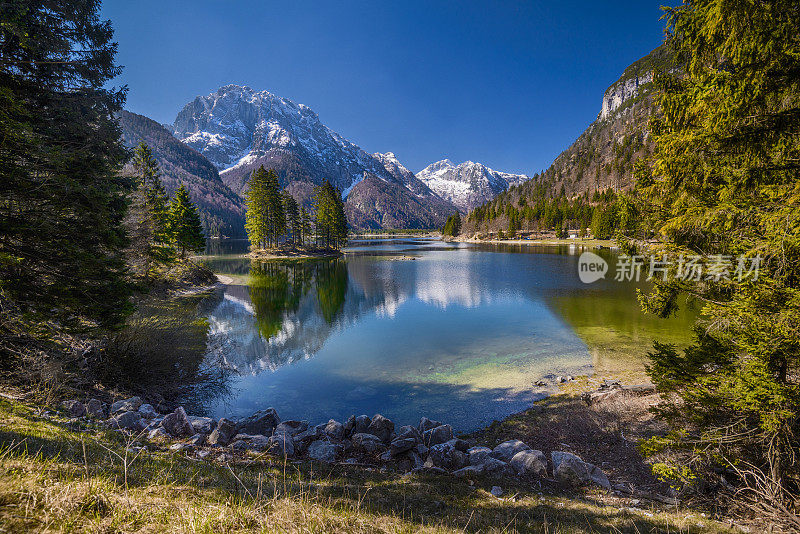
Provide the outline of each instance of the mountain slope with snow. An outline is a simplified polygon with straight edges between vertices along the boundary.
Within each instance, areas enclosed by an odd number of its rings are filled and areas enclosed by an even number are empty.
[[[415,175],[418,179],[439,196],[451,202],[464,212],[468,211],[490,200],[510,187],[528,180],[529,176],[518,174],[512,174],[493,170],[482,164],[468,161],[455,165],[447,158],[430,165]]]
[[[365,224],[369,227],[386,227],[382,221],[404,221],[412,227],[439,226],[456,207],[441,198],[403,166],[393,154],[369,154],[323,124],[316,113],[307,107],[264,91],[257,91],[239,85],[227,85],[206,96],[199,96],[180,111],[173,125],[174,135],[184,143],[200,152],[216,166],[224,183],[238,194],[243,195],[251,172],[262,165],[277,172],[283,184],[304,203],[309,204],[312,185],[327,179],[347,198],[357,184],[371,176],[385,184],[377,187],[373,179],[369,187],[362,187],[359,196],[360,211],[375,213]],[[411,207],[397,205],[386,198],[413,199]],[[394,217],[400,211],[404,212],[402,217]],[[351,221],[354,226],[362,224]]]

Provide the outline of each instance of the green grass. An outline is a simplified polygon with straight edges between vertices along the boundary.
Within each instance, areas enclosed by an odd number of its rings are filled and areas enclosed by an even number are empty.
[[[285,463],[263,456],[244,457],[230,463],[192,459],[158,448],[143,454],[126,451],[127,441],[119,434],[88,425],[72,423],[61,417],[43,417],[39,408],[14,401],[0,400],[0,532],[392,532],[725,532],[720,526],[685,511],[626,510],[623,502],[607,504],[607,496],[599,492],[573,496],[543,493],[534,488],[503,486],[510,498],[496,499],[488,493],[492,481],[475,480],[473,484],[447,476],[405,475],[350,466],[326,467],[318,465]]]

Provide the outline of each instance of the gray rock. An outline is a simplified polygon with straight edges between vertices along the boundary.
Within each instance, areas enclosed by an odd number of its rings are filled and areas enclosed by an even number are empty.
[[[514,455],[509,464],[518,475],[525,476],[545,477],[547,474],[547,459],[541,451],[535,450],[523,450]]]
[[[326,435],[330,438],[334,440],[339,441],[344,438],[344,426],[340,422],[330,419],[326,425],[324,431]]]
[[[116,416],[109,419],[106,423],[110,428],[123,429],[139,432],[144,430],[145,426],[142,415],[135,411],[130,411],[126,412],[123,412]]]
[[[364,433],[357,433],[352,435],[352,440],[354,448],[361,450],[370,454],[376,454],[381,453],[386,450],[386,446],[381,441],[378,437],[372,434]]]
[[[515,474],[513,468],[507,463],[490,456],[486,458],[482,465],[483,465],[486,474],[498,478],[502,478],[512,476]]]
[[[67,411],[70,417],[81,417],[85,416],[87,412],[86,408],[84,404],[76,400],[67,400],[62,403],[62,407]]]
[[[371,423],[371,418],[366,415],[360,415],[355,418],[355,422],[352,434],[361,433],[366,433]]]
[[[413,438],[416,442],[420,443],[424,442],[423,441],[422,435],[416,427],[409,425],[404,425],[397,430],[397,434],[396,439],[402,439]]]
[[[192,436],[195,432],[194,428],[189,420],[185,410],[179,406],[175,411],[170,414],[166,415],[160,425],[171,435],[178,438]]]
[[[498,498],[502,496],[503,495],[503,491],[502,487],[498,486],[493,486],[490,491],[490,492],[493,496]]]
[[[429,449],[428,447],[421,443],[414,448],[414,449],[416,453],[423,457],[426,457],[428,453]]]
[[[528,445],[519,440],[508,440],[496,446],[493,450],[491,454],[492,457],[499,459],[505,462],[509,462],[518,452],[531,449]]]
[[[185,442],[178,442],[180,443],[175,443],[169,446],[170,451],[179,452],[190,451],[196,448],[193,444]]]
[[[146,419],[152,419],[158,417],[159,415],[158,413],[151,404],[143,404],[138,408],[138,412]]]
[[[269,438],[269,446],[268,453],[279,456],[288,457],[294,456],[295,453],[294,442],[291,435],[278,433]]]
[[[469,465],[469,466],[459,469],[453,472],[453,475],[457,477],[473,477],[478,476],[483,474],[485,469],[483,465]]]
[[[442,443],[430,447],[426,464],[442,468],[451,471],[460,469],[464,467],[468,464],[468,457],[466,453],[455,448],[452,443]]]
[[[424,466],[424,461],[421,455],[414,450],[407,452],[408,456],[411,460],[412,469],[420,468]]]
[[[88,415],[99,418],[106,418],[108,410],[107,405],[101,401],[97,399],[90,399],[86,405]]]
[[[355,422],[356,420],[354,415],[351,415],[343,425],[345,435],[348,436],[352,434],[355,427]]]
[[[443,425],[441,422],[431,420],[426,417],[422,417],[418,426],[419,432],[423,434],[429,430]]]
[[[606,489],[610,489],[611,485],[607,477],[603,471],[591,463],[585,462],[579,457],[571,453],[558,451],[552,451],[551,458],[553,463],[554,475],[561,480],[571,485],[576,486],[586,485],[592,483],[596,484]]]
[[[311,443],[308,447],[307,453],[309,458],[315,460],[328,463],[333,463],[344,453],[344,448],[339,444],[332,443],[326,440],[319,440]]]
[[[271,435],[281,420],[273,408],[269,408],[265,410],[260,410],[248,417],[237,422],[237,432],[252,434]]]
[[[489,448],[484,446],[476,446],[468,449],[469,459],[471,465],[480,465],[484,463],[487,458],[489,458],[492,451],[493,450]]]
[[[395,425],[392,421],[377,413],[372,419],[370,424],[366,432],[376,436],[384,443],[388,443],[393,434]]]
[[[392,456],[397,456],[401,454],[414,448],[417,444],[416,438],[410,437],[408,438],[400,438],[393,440],[390,444],[390,452]]]
[[[194,446],[199,447],[204,445],[207,438],[207,434],[197,433],[190,438],[187,442]]]
[[[148,439],[153,440],[166,440],[172,437],[161,427],[156,427],[158,428],[151,429],[148,434]]]
[[[453,435],[452,426],[445,424],[430,429],[423,432],[423,443],[429,447],[443,443],[453,439]]]
[[[115,402],[111,405],[110,412],[111,414],[115,414],[119,412],[126,411],[136,411],[140,408],[143,403],[142,399],[137,396],[128,399],[122,400]]]
[[[285,433],[290,435],[294,437],[295,436],[307,430],[309,425],[307,421],[287,420],[282,422],[277,425],[275,429],[275,433]]]
[[[221,418],[218,422],[216,427],[207,439],[207,444],[224,446],[228,444],[236,433],[236,424],[233,422],[225,418]]]
[[[246,450],[260,452],[266,451],[270,449],[271,445],[269,438],[263,435],[254,435],[239,433],[234,437],[230,446],[235,450]]]
[[[449,440],[445,443],[462,452],[467,452],[469,448],[469,444],[465,441],[458,438],[453,439]]]
[[[192,416],[188,416],[188,420],[189,420],[193,428],[195,433],[206,434],[210,434],[213,430],[215,428],[216,422],[213,418],[208,417]]]
[[[296,445],[300,443],[305,443],[307,444],[318,439],[322,438],[324,435],[324,431],[318,427],[313,427],[294,435],[293,439]]]

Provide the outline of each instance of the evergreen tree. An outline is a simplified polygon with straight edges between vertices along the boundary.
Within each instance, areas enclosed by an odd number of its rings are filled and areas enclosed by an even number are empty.
[[[262,165],[251,174],[248,184],[248,188],[245,194],[246,212],[245,221],[245,228],[252,247],[256,249],[264,249],[267,245],[270,225],[269,208],[267,200],[267,173]]]
[[[286,216],[286,225],[290,235],[291,242],[295,244],[301,243],[300,214],[297,203],[293,197],[284,191],[283,200],[284,211]]]
[[[279,178],[274,170],[270,169],[266,175],[264,192],[267,209],[268,239],[269,243],[274,246],[279,244],[280,239],[284,234],[286,230],[286,219],[283,208],[282,196],[280,190]]]
[[[0,325],[0,352],[24,350],[11,339],[40,334],[38,323],[52,328],[84,331],[118,325],[130,309],[123,251],[126,240],[122,222],[126,205],[125,196],[129,183],[116,173],[128,155],[120,140],[120,129],[112,115],[122,107],[126,89],[107,89],[107,83],[121,71],[113,61],[117,48],[110,23],[99,20],[99,0],[31,0],[23,2],[5,2],[0,13],[0,201],[0,291],[4,318]],[[25,326],[13,326],[12,317],[26,317]]]
[[[656,76],[661,113],[650,122],[656,146],[651,169],[639,169],[637,198],[644,198],[639,239],[654,230],[663,242],[654,252],[674,259],[699,255],[707,267],[714,257],[734,260],[743,256],[748,270],[756,257],[762,258],[757,281],[752,274],[738,282],[732,268],[729,279],[678,279],[658,283],[654,293],[641,300],[646,309],[667,316],[677,307],[678,295],[685,292],[704,303],[703,320],[697,324],[698,341],[681,355],[673,347],[657,344],[651,358],[650,375],[668,400],[660,411],[678,430],[666,441],[686,455],[673,456],[681,463],[661,468],[688,484],[698,474],[708,473],[716,479],[729,468],[739,470],[742,493],[763,508],[771,506],[785,517],[791,496],[800,490],[799,438],[800,390],[797,371],[800,367],[800,141],[800,32],[800,10],[795,0],[766,0],[762,2],[714,2],[706,0],[688,0],[681,6],[667,10],[669,41],[684,72]]]
[[[312,225],[311,218],[307,210],[303,206],[300,210],[300,241],[302,245],[306,244],[310,238],[312,233]]]
[[[326,179],[322,185],[315,188],[316,230],[318,240],[324,247],[339,248],[346,243],[348,230],[341,193]]]
[[[444,227],[442,231],[443,235],[452,236],[459,236],[461,229],[461,220],[459,212],[456,212],[448,218],[445,223]]]
[[[174,197],[169,206],[170,217],[169,230],[170,236],[181,252],[181,257],[185,257],[186,250],[199,252],[203,250],[206,243],[201,221],[196,207],[192,202],[185,187],[181,185],[176,192]]]

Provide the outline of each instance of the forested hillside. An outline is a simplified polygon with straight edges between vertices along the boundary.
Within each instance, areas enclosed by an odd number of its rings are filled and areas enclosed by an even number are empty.
[[[187,190],[191,199],[199,208],[204,230],[210,236],[244,237],[244,208],[242,199],[234,193],[222,182],[216,169],[204,156],[192,148],[179,141],[161,125],[147,117],[122,110],[119,115],[119,121],[122,128],[124,144],[131,149],[142,142],[151,148],[160,168],[162,182],[168,194],[172,195],[182,183]]]
[[[633,172],[635,162],[653,152],[648,130],[648,122],[653,110],[653,72],[673,69],[673,63],[663,45],[628,67],[619,79],[606,90],[599,115],[575,142],[557,157],[548,169],[535,175],[528,181],[511,188],[469,214],[463,228],[464,234],[508,232],[521,230],[561,232],[565,229],[608,228],[602,220],[611,220],[613,192],[628,190],[634,185]]]

